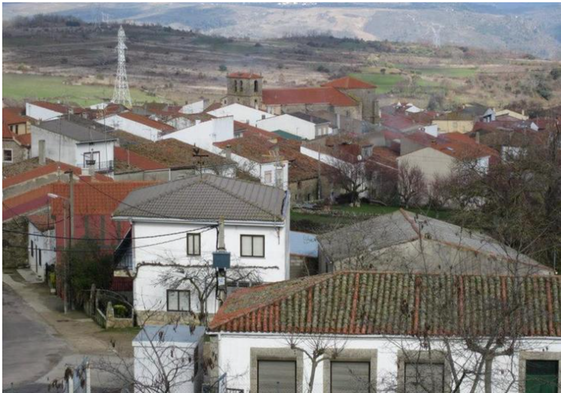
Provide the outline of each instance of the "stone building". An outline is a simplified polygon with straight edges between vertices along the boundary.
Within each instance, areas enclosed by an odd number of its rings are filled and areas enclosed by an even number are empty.
[[[242,104],[254,108],[260,108],[262,104],[262,92],[263,77],[258,74],[243,72],[235,72],[227,75],[227,94],[223,101],[223,104],[228,105],[236,103]]]
[[[361,103],[362,105],[362,119],[375,124],[380,120],[379,106],[376,97],[376,86],[351,77],[346,77],[334,80],[322,85],[322,87],[331,87],[336,89],[348,96]]]

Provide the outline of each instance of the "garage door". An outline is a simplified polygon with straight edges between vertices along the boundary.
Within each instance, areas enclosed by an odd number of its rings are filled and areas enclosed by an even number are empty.
[[[258,361],[258,393],[296,393],[296,361],[274,361],[264,360],[262,361]]]

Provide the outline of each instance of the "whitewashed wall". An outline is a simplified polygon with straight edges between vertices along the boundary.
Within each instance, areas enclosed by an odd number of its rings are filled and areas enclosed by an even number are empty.
[[[34,105],[30,103],[26,103],[26,116],[31,117],[32,119],[44,121],[45,120],[51,120],[64,114],[48,109],[47,109],[40,106]]]
[[[209,103],[205,100],[199,100],[201,101],[193,102],[194,103],[184,105],[179,111],[180,113],[187,114],[197,114],[203,112],[207,103]]]
[[[201,233],[201,257],[188,256],[186,251],[187,239],[187,233],[153,238],[142,238],[148,236],[156,236],[173,233],[191,231],[217,222],[201,223],[194,223],[134,222],[133,233],[133,261],[135,269],[139,264],[159,264],[164,266],[145,266],[137,269],[138,273],[134,283],[134,302],[136,310],[165,310],[166,302],[166,287],[160,283],[162,274],[168,272],[170,268],[164,265],[172,263],[185,266],[201,264],[207,261],[212,261],[212,253],[217,249],[217,232],[215,228]],[[290,268],[289,263],[290,255],[288,239],[289,225],[281,222],[276,225],[261,223],[233,223],[225,222],[225,249],[231,253],[231,266],[243,266],[257,272],[262,282],[274,282],[286,280],[290,277]],[[265,257],[240,257],[241,234],[248,235],[263,235],[265,239]],[[196,308],[196,298],[191,298],[191,306]],[[215,312],[214,307],[209,307],[209,312]],[[163,244],[153,245],[161,242],[167,242]]]
[[[209,151],[213,151],[213,143],[223,141],[234,138],[234,118],[230,116],[210,120],[163,136],[163,139],[176,139],[189,144],[197,146]]]
[[[31,270],[44,281],[47,279],[46,274],[46,267],[55,263],[56,259],[56,252],[54,251],[56,244],[55,233],[54,229],[46,231],[42,233],[33,223],[29,222],[28,226],[28,260]],[[39,256],[35,248],[41,249],[41,264],[39,264]],[[31,253],[31,248],[35,249],[32,257]]]
[[[268,118],[257,122],[257,127],[261,128],[268,131],[274,131],[281,130],[305,139],[311,140],[316,138],[316,125],[313,123],[288,114],[284,114],[279,116]]]
[[[209,112],[210,115],[218,117],[233,116],[234,120],[239,122],[248,124],[252,126],[257,126],[258,121],[269,118],[273,117],[273,115],[269,113],[245,106],[240,104],[235,103]]]
[[[288,341],[290,335],[270,334],[221,333],[217,335],[219,356],[218,363],[221,373],[228,373],[228,388],[242,389],[246,392],[250,392],[251,348],[270,348],[269,354],[273,355],[276,348],[290,348]],[[344,336],[337,340],[337,345],[346,349],[377,350],[376,385],[377,391],[392,392],[396,391],[398,368],[398,350],[427,350],[420,347],[420,341],[414,338],[373,336]],[[517,379],[519,370],[518,365],[518,352],[512,357],[505,356],[495,359],[494,364],[493,382],[496,392],[505,392],[499,388],[513,379],[507,372],[514,372]],[[522,349],[541,353],[548,352],[561,352],[561,338],[556,338],[531,339],[522,343]],[[324,393],[324,368],[322,362],[316,369],[313,393]],[[470,365],[470,351],[459,351],[455,357],[455,362],[462,365]],[[311,369],[311,362],[304,356],[303,382],[308,381]],[[469,374],[466,381],[460,389],[461,393],[470,392],[471,385]],[[437,350],[442,347],[442,343],[432,342],[433,350]],[[508,392],[518,392],[518,386],[516,382]],[[479,384],[476,393],[483,393],[483,385]],[[307,390],[302,386],[302,392]]]
[[[95,121],[100,124],[104,124],[117,130],[125,131],[129,133],[152,141],[156,141],[160,139],[161,130],[124,118],[118,115],[107,116],[104,120],[103,118]]]

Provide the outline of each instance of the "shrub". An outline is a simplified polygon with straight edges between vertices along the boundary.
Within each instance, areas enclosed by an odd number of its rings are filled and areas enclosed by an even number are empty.
[[[561,68],[556,68],[552,70],[551,70],[550,74],[553,79],[556,80],[561,77]]]
[[[117,304],[113,306],[114,312],[114,314],[116,318],[127,318],[129,313],[128,314],[128,310],[126,306],[121,304]]]
[[[322,65],[319,65],[316,69],[317,72],[328,73],[331,71],[326,67]]]
[[[52,271],[49,275],[49,281],[51,288],[56,288],[56,274],[53,272]]]
[[[222,72],[226,72],[227,70],[227,66],[223,64],[222,63],[219,67],[219,71]]]

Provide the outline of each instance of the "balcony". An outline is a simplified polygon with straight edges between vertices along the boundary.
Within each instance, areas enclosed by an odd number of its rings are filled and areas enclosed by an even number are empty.
[[[115,161],[112,160],[108,161],[95,161],[95,164],[91,165],[91,167],[95,168],[96,173],[97,172],[113,172],[114,168],[114,162]],[[87,161],[79,162],[75,165],[82,169],[88,169],[90,168],[89,161],[85,160]]]

